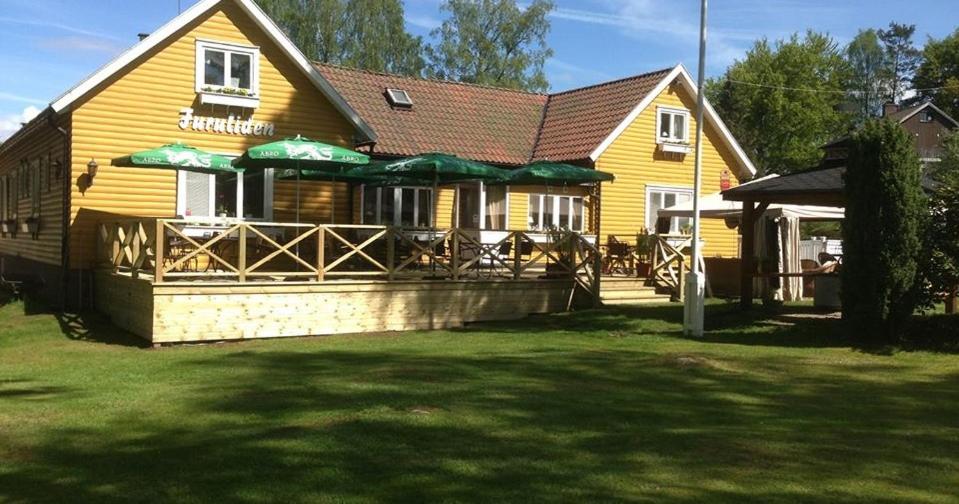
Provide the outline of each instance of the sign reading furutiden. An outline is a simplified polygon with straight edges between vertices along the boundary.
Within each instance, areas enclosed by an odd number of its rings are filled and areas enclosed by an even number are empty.
[[[275,133],[275,124],[271,122],[254,121],[252,117],[245,120],[231,114],[226,118],[219,118],[195,115],[193,108],[182,108],[180,114],[178,125],[180,129],[185,130],[189,129],[194,131],[249,136],[257,136],[272,137]]]

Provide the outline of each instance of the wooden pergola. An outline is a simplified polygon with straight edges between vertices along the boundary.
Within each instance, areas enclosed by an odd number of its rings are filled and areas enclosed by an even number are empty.
[[[755,243],[755,222],[771,204],[790,204],[844,207],[844,166],[835,168],[817,169],[758,181],[733,188],[722,193],[725,200],[742,202],[741,232],[742,236],[740,273],[741,289],[741,305],[745,310],[751,307],[753,299],[753,279],[755,267],[752,253]]]

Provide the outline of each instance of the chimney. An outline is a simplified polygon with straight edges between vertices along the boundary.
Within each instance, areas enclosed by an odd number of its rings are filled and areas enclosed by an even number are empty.
[[[141,41],[148,37],[151,34],[147,33],[138,33],[137,35],[139,40]]]
[[[883,104],[883,117],[887,117],[891,114],[899,111],[899,105],[893,102],[887,102]]]

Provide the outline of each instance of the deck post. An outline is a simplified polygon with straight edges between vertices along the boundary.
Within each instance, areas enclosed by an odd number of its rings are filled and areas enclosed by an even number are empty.
[[[755,239],[755,204],[753,200],[744,200],[742,204],[741,230],[742,238],[740,272],[740,293],[741,297],[740,302],[741,308],[747,310],[751,308],[753,300],[753,279],[754,263],[753,259]]]
[[[317,281],[320,282],[324,281],[325,277],[325,238],[326,228],[319,224],[317,232],[317,256],[316,261]]]
[[[602,305],[601,296],[602,257],[599,247],[597,246],[594,253],[592,266],[593,270],[592,283],[593,306],[597,308]],[[597,242],[598,240],[598,234],[597,236]]]
[[[238,251],[238,281],[242,283],[246,281],[247,273],[247,223],[241,223],[239,228]]]
[[[163,273],[165,249],[165,225],[163,219],[156,219],[155,226],[156,236],[155,240],[154,283],[163,283]]]
[[[521,255],[522,233],[514,231],[513,234],[513,280],[519,280],[521,275],[522,259]]]
[[[451,257],[452,261],[452,280],[459,280],[460,266],[460,245],[459,228],[452,228],[453,232]]]
[[[387,226],[385,237],[387,241],[386,258],[386,263],[388,279],[390,281],[394,280],[395,274],[395,232],[393,226]]]

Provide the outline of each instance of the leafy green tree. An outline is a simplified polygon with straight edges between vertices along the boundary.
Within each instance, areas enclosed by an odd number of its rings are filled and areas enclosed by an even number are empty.
[[[846,98],[844,89],[849,69],[836,43],[830,36],[809,31],[802,37],[796,34],[786,40],[780,40],[772,44],[766,39],[758,40],[744,58],[729,67],[723,77],[709,81],[707,96],[743,147],[762,173],[787,173],[815,166],[822,157],[820,146],[847,132],[852,118],[840,109]]]
[[[923,48],[923,60],[916,72],[913,82],[916,87],[925,91],[920,91],[920,96],[933,99],[936,105],[952,116],[959,118],[959,28],[950,35],[940,40],[930,39]]]
[[[890,66],[876,30],[870,29],[860,31],[845,49],[845,58],[849,65],[849,88],[852,92],[850,99],[854,108],[857,122],[861,123],[871,118],[881,115],[883,104],[891,92],[891,82],[892,78]]]
[[[438,43],[428,47],[428,75],[437,78],[543,92],[549,87],[543,68],[552,51],[547,45],[546,37],[550,29],[549,13],[554,7],[552,0],[534,0],[522,10],[514,0],[446,0],[440,9],[449,14],[442,24],[431,33]]]
[[[898,103],[907,87],[922,58],[922,52],[916,48],[912,40],[916,26],[890,22],[888,29],[880,29],[877,34],[884,46],[891,76],[891,87],[888,100]]]
[[[400,0],[258,0],[261,6],[277,23],[307,56],[321,62],[345,65],[370,70],[417,76],[421,74],[424,66],[422,38],[406,33],[403,6]]]
[[[349,66],[366,69],[415,76],[421,75],[425,65],[422,38],[411,35],[405,31],[404,11],[400,0],[347,0],[345,12],[345,28],[342,36],[344,51],[341,63]]]
[[[845,177],[845,218],[842,225],[844,255],[841,273],[843,317],[863,344],[893,343],[900,335],[905,321],[914,311],[918,297],[921,232],[926,219],[927,205],[921,184],[921,165],[910,135],[898,124],[888,119],[870,121],[852,135]]]
[[[945,295],[955,295],[959,282],[959,133],[953,133],[943,141],[943,152],[941,161],[932,167],[929,174],[934,183],[935,187],[929,206],[932,214],[929,220],[926,236],[926,249],[928,253],[923,264],[924,276],[929,287],[928,301],[941,301]]]

